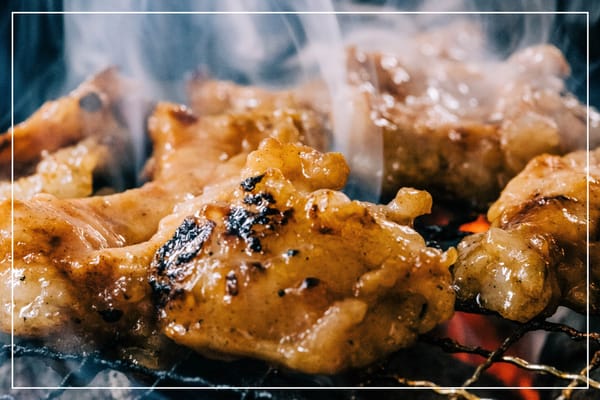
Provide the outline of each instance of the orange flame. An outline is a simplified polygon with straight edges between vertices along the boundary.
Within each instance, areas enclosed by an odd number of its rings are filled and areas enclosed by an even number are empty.
[[[503,339],[502,335],[498,326],[486,316],[473,314],[457,313],[449,322],[447,328],[447,334],[460,343],[472,346],[478,346],[488,349],[494,349],[499,347]],[[514,365],[505,363],[495,363],[486,371],[491,375],[497,377],[505,386],[520,387],[519,393],[524,400],[540,400],[540,395],[537,390],[522,388],[533,386],[533,380],[530,374]],[[467,364],[478,365],[484,361],[483,357],[474,354],[462,353],[458,353],[453,356]],[[506,353],[516,355],[521,352],[519,348],[512,348]],[[522,345],[526,348],[527,344]]]
[[[489,229],[490,225],[486,218],[484,214],[479,214],[476,220],[463,224],[459,228],[460,231],[474,233],[480,233],[485,232]]]

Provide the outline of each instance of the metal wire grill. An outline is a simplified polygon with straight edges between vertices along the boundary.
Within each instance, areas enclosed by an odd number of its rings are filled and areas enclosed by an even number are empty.
[[[117,372],[128,378],[127,384],[133,388],[143,386],[148,388],[128,391],[122,398],[139,399],[169,398],[179,393],[163,389],[169,387],[185,388],[202,387],[220,390],[201,393],[211,398],[243,399],[266,398],[274,399],[301,398],[315,398],[314,393],[277,390],[278,387],[356,387],[356,390],[341,390],[335,394],[340,398],[349,399],[385,398],[395,392],[370,391],[359,388],[386,387],[423,388],[427,390],[415,392],[421,398],[479,399],[484,398],[524,398],[517,391],[505,392],[491,389],[483,390],[479,386],[490,387],[500,384],[485,373],[494,364],[510,364],[537,377],[544,377],[549,386],[566,387],[560,390],[540,389],[538,398],[561,400],[583,398],[595,398],[600,396],[600,382],[597,377],[600,364],[600,334],[595,332],[586,333],[565,324],[542,320],[535,320],[524,324],[511,323],[514,329],[496,349],[489,349],[462,344],[452,338],[431,334],[423,336],[414,348],[402,351],[379,363],[364,370],[351,372],[337,376],[309,376],[276,369],[258,361],[242,360],[231,363],[209,360],[188,353],[169,369],[156,371],[125,360],[106,359],[100,354],[82,354],[58,352],[39,344],[24,342],[17,343],[12,350],[16,362],[25,362],[36,365],[48,365],[61,375],[56,389],[36,393],[36,398],[54,399],[65,397],[69,387],[97,386],[93,382],[99,373]],[[572,358],[576,352],[573,347],[586,347],[589,339],[589,364],[574,371],[557,366],[531,362],[518,356],[506,355],[507,351],[526,334],[535,331],[543,331],[550,335],[559,335],[568,340],[569,347],[563,345],[554,350]],[[461,353],[481,356],[482,360],[478,365],[469,367],[451,355]],[[9,364],[11,355],[11,345],[3,344],[0,351],[0,365]],[[24,391],[14,390],[1,398],[29,398]],[[449,372],[445,369],[462,369],[461,374],[452,376],[453,381],[443,375]],[[419,375],[418,369],[429,367],[429,374]],[[269,387],[265,389],[252,390],[247,387]],[[44,385],[37,381],[29,385]],[[420,357],[424,366],[418,367]],[[583,392],[577,388],[588,386]],[[102,398],[95,394],[92,398]]]
[[[399,382],[411,386],[429,387],[438,393],[470,400],[480,398],[469,391],[469,387],[475,386],[480,379],[483,373],[496,363],[508,363],[529,372],[549,375],[565,383],[561,384],[568,387],[556,398],[565,399],[570,398],[574,388],[584,386],[594,389],[600,389],[600,383],[587,374],[598,368],[600,361],[600,334],[582,332],[567,325],[541,320],[535,320],[515,327],[514,331],[508,336],[504,340],[498,348],[490,350],[479,347],[465,346],[450,338],[440,338],[425,336],[421,339],[432,345],[437,346],[447,352],[454,353],[461,353],[476,354],[485,358],[483,362],[477,366],[473,373],[462,383],[461,388],[455,389],[445,389],[433,382],[423,380],[419,381],[409,380],[399,377],[395,377]],[[590,354],[590,363],[578,372],[565,371],[550,365],[536,364],[519,357],[506,355],[507,350],[527,333],[538,330],[542,330],[546,332],[559,332],[565,334],[574,342],[581,342],[589,340]],[[564,351],[569,349],[559,349]]]

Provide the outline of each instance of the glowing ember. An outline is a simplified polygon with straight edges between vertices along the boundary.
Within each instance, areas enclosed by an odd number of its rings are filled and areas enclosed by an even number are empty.
[[[511,328],[502,325],[502,321],[484,315],[460,313],[459,311],[449,322],[447,326],[447,335],[460,343],[492,350],[498,348],[508,333],[504,331]],[[533,386],[533,379],[531,374],[511,364],[505,363],[494,363],[486,372],[495,377],[508,387],[520,387],[519,394],[525,400],[539,400],[540,396],[537,390],[524,388]],[[475,354],[461,353],[455,353],[454,357],[468,364],[476,366],[486,361],[483,357]],[[506,352],[507,355],[513,355],[523,357],[523,353],[526,353],[529,347],[526,340],[517,343]]]
[[[463,224],[458,229],[463,232],[478,233],[486,232],[490,228],[490,224],[484,214],[479,214],[476,220]]]

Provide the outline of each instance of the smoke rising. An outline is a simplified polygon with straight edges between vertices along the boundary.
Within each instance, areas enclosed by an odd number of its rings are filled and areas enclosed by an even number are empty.
[[[15,99],[16,110],[35,108],[25,106],[66,92],[91,75],[114,64],[126,75],[141,83],[146,97],[153,100],[186,101],[184,86],[190,75],[198,70],[213,78],[272,88],[287,88],[316,79],[324,80],[329,90],[335,134],[334,150],[343,151],[354,170],[348,190],[353,197],[376,201],[379,196],[382,164],[381,138],[357,136],[352,127],[362,122],[353,119],[362,105],[352,103],[346,83],[344,49],[350,43],[366,50],[380,50],[400,53],[407,47],[403,45],[416,32],[466,19],[481,26],[487,37],[486,46],[481,46],[476,54],[468,54],[469,59],[501,59],[526,46],[555,40],[561,26],[555,14],[523,15],[444,15],[443,12],[490,10],[507,11],[551,11],[565,6],[558,2],[549,10],[548,2],[537,0],[524,4],[508,2],[487,2],[450,0],[441,5],[434,1],[382,2],[319,2],[312,0],[276,2],[252,0],[241,3],[231,0],[217,2],[173,1],[65,1],[61,7],[68,12],[93,12],[98,14],[50,15],[51,41],[54,46],[62,45],[62,58],[42,69],[43,74],[28,80],[24,75]],[[28,27],[39,25],[40,15],[19,15],[20,26],[29,34],[15,43],[19,54],[30,54],[44,38]],[[140,108],[129,113],[130,124],[138,134],[139,149],[143,147],[144,113]],[[581,79],[581,57],[571,63],[578,76],[570,81],[582,98],[585,83]],[[405,15],[392,14],[360,15],[362,11],[404,11],[433,12],[433,14]],[[16,58],[15,68],[19,70],[31,62],[26,58]],[[583,16],[567,15],[571,23],[581,25]],[[143,151],[139,150],[135,156],[138,166],[144,161]],[[292,14],[306,10],[326,12],[322,14]],[[333,11],[352,11],[358,14],[334,15]],[[291,14],[249,14],[254,12],[270,12]],[[575,3],[569,5],[571,10],[585,5]],[[232,13],[228,14],[198,14],[198,12]],[[115,12],[137,12],[141,14],[115,14]],[[28,114],[19,112],[17,117],[24,118]],[[360,186],[360,190],[352,189],[352,185]]]

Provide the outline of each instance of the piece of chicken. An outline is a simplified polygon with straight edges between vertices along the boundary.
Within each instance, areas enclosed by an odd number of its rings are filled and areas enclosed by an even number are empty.
[[[52,153],[61,148],[76,144],[87,137],[94,137],[100,143],[111,147],[116,161],[124,164],[115,166],[117,169],[123,167],[130,151],[131,134],[124,113],[124,109],[133,96],[132,85],[121,78],[114,67],[103,71],[82,84],[68,95],[46,103],[25,121],[15,126],[13,130],[0,135],[0,179],[10,179],[11,150],[14,146],[14,165],[15,179],[31,173],[42,157],[42,152]],[[125,185],[117,181],[116,173],[108,178],[118,190]]]
[[[320,82],[314,82],[300,86],[291,90],[273,91],[252,86],[240,86],[228,81],[218,81],[209,79],[202,75],[197,74],[187,83],[187,91],[190,107],[198,116],[219,115],[230,113],[240,113],[271,110],[294,110],[301,109],[310,110],[314,113],[310,120],[305,118],[303,120],[305,133],[300,138],[301,142],[318,150],[323,151],[328,150],[331,144],[331,124],[328,120],[329,107],[327,90]]]
[[[15,287],[15,334],[24,337],[47,337],[53,335],[68,346],[79,337],[85,340],[109,342],[115,334],[147,338],[153,308],[149,301],[148,268],[152,256],[160,244],[147,242],[155,235],[160,220],[172,212],[175,205],[199,194],[207,184],[224,180],[233,175],[238,176],[247,156],[264,137],[273,136],[285,141],[296,141],[304,133],[302,121],[310,122],[309,112],[289,110],[285,112],[274,111],[210,117],[199,119],[183,106],[159,103],[148,124],[154,144],[153,157],[146,171],[150,181],[142,187],[111,195],[71,199],[60,199],[53,195],[41,193],[27,199],[14,201],[14,237],[11,231],[11,203],[7,200],[0,203],[0,279],[1,283],[0,298],[1,309],[0,329],[10,332],[10,306],[11,284]],[[11,239],[14,241],[14,279],[10,280]],[[74,332],[73,340],[69,335],[58,335],[59,332]],[[139,243],[140,249],[132,250],[128,247]]]
[[[522,173],[512,180],[488,212],[488,218],[491,223],[489,231],[467,237],[458,246],[459,257],[453,271],[459,300],[463,302],[477,302],[481,307],[497,312],[506,318],[519,321],[526,321],[540,315],[552,314],[558,304],[563,304],[585,314],[587,303],[587,295],[589,290],[589,308],[592,313],[600,313],[600,256],[598,238],[600,211],[600,148],[589,153],[589,199],[587,195],[587,178],[586,169],[588,153],[584,151],[574,152],[563,157],[547,155],[540,156],[531,161]],[[588,255],[589,259],[589,288],[587,284]]]
[[[331,372],[368,363],[415,340],[416,336],[452,316],[454,299],[449,268],[455,255],[426,247],[423,239],[406,224],[430,207],[432,198],[423,192],[405,189],[388,207],[352,202],[337,190],[343,186],[349,169],[340,154],[323,154],[294,142],[305,133],[292,111],[233,115],[198,118],[177,105],[159,104],[149,124],[157,147],[148,173],[153,180],[142,187],[119,194],[78,199],[60,199],[44,193],[14,203],[14,276],[10,276],[11,238],[9,201],[0,204],[1,306],[0,329],[10,330],[11,284],[14,290],[14,327],[16,336],[48,339],[55,347],[91,349],[108,345],[128,357],[150,366],[158,362],[157,352],[167,346],[159,333],[155,315],[158,307],[161,330],[176,342],[208,354],[257,357],[306,372]],[[171,207],[155,232],[147,238],[151,221],[165,211],[163,203]],[[167,201],[156,197],[158,191],[180,190]],[[249,153],[266,136],[259,150]],[[147,206],[147,215],[135,214]],[[131,208],[135,215],[123,215]]]
[[[361,126],[370,126],[373,135],[382,134],[384,146],[383,197],[389,197],[397,187],[404,185],[430,190],[436,198],[466,200],[478,207],[483,207],[497,197],[510,178],[522,170],[530,159],[542,153],[562,154],[586,146],[586,109],[571,94],[565,94],[564,81],[570,69],[559,50],[550,46],[540,46],[523,50],[505,61],[489,62],[473,62],[438,59],[423,55],[411,58],[406,55],[379,53],[372,54],[356,51],[350,55],[350,60],[355,63],[357,85],[364,80],[362,72],[375,66],[376,79],[372,74],[368,78],[380,82],[379,86],[361,84],[361,91],[365,97],[363,108],[354,115],[371,119]],[[598,132],[600,118],[592,110],[591,121],[592,130]],[[391,81],[396,82],[395,86],[385,85]]]
[[[314,144],[324,137],[321,118],[312,110],[301,108],[290,108],[280,111],[270,108],[255,112],[241,112],[233,116],[224,115],[203,121],[182,106],[160,107],[149,121],[154,153],[145,170],[146,177],[154,182],[137,189],[111,196],[102,196],[73,200],[73,205],[84,212],[90,211],[112,223],[128,243],[148,239],[155,232],[158,221],[171,210],[172,206],[183,198],[198,194],[208,181],[216,178],[214,168],[221,162],[255,149],[260,140],[275,131],[285,135],[298,130],[301,140]],[[110,68],[84,84],[68,96],[47,103],[29,119],[15,128],[15,176],[25,175],[15,184],[15,198],[26,198],[38,192],[57,194],[64,197],[79,197],[89,190],[90,171],[104,177],[103,181],[113,183],[115,176],[122,172],[114,169],[125,163],[128,131],[119,125],[117,105],[125,101],[119,97],[128,85]],[[7,146],[0,155],[1,176],[10,177],[10,134],[2,135]],[[71,150],[64,149],[54,155],[55,148],[90,136],[87,140]],[[0,190],[6,199],[10,193],[10,183],[6,179],[0,183]],[[45,158],[33,175],[25,166],[38,161],[44,154]],[[96,151],[110,155],[95,162],[91,154]],[[199,161],[196,155],[199,149],[205,149],[205,159]],[[67,179],[69,173],[72,180],[57,186],[58,181]],[[152,204],[137,199],[152,198]],[[213,140],[211,135],[219,135],[221,141]],[[90,97],[97,100],[92,108]],[[80,146],[90,148],[86,153]]]
[[[409,226],[413,218],[429,210],[432,198],[425,192],[404,188],[387,207],[352,201],[338,190],[344,185],[348,169],[342,156],[334,153],[322,154],[308,147],[266,139],[255,153],[251,153],[239,180],[207,188],[201,196],[178,207],[177,212],[161,221],[161,229],[174,234],[157,252],[152,263],[153,275],[151,282],[164,332],[176,342],[209,356],[251,356],[309,373],[334,373],[346,368],[364,366],[400,348],[412,344],[420,333],[426,332],[452,315],[454,298],[448,266],[454,261],[454,250],[445,253],[426,246],[422,237]]]
[[[341,112],[347,123],[336,132],[336,142],[348,151],[351,165],[371,172],[353,171],[359,176],[370,177],[381,176],[381,195],[383,199],[391,199],[400,187],[407,186],[430,191],[437,200],[461,200],[481,209],[486,209],[512,177],[522,170],[530,159],[543,153],[562,154],[586,147],[587,108],[565,89],[565,80],[570,70],[565,58],[556,47],[545,45],[523,49],[505,60],[492,60],[483,56],[484,50],[477,41],[460,39],[466,34],[453,26],[449,36],[429,32],[404,41],[396,48],[375,52],[351,46],[347,53],[348,101],[344,109],[331,110],[325,85],[316,83],[286,91],[276,92],[199,79],[193,80],[188,87],[191,107],[199,112],[248,109],[271,103],[283,107],[290,102],[309,104],[324,113]],[[600,144],[600,115],[594,110],[590,110],[591,145]],[[483,35],[470,25],[466,31],[469,37]]]
[[[88,138],[77,144],[59,150],[51,154],[42,151],[42,157],[33,174],[19,178],[13,184],[9,181],[0,181],[0,201],[9,200],[12,195],[14,199],[21,200],[29,199],[38,193],[45,193],[54,195],[60,198],[73,198],[90,196],[93,191],[94,177],[95,173],[109,165],[112,157],[109,147],[100,144],[93,138]]]

